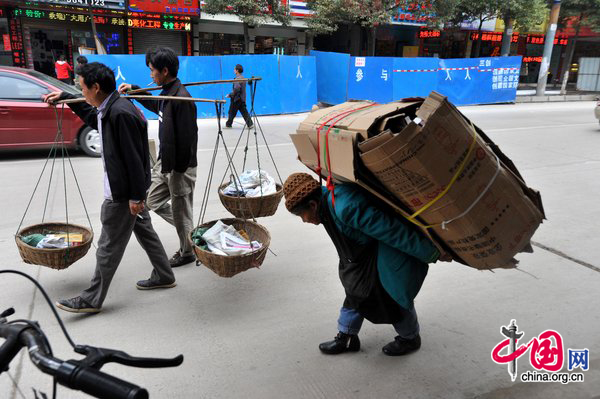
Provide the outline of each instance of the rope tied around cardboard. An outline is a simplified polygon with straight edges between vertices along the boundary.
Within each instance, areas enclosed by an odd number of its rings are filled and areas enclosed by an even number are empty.
[[[497,155],[494,154],[497,164],[496,172],[482,191],[466,210],[457,216],[449,220],[443,221],[437,224],[425,225],[416,220],[415,218],[428,209],[446,195],[458,178],[463,172],[469,158],[475,148],[477,140],[477,133],[475,128],[470,121],[470,127],[473,134],[471,143],[468,149],[467,154],[461,163],[461,164],[445,189],[432,200],[410,216],[407,219],[418,226],[426,229],[441,226],[442,230],[447,230],[447,225],[463,217],[470,212],[489,190],[499,174],[501,167],[500,161]]]
[[[379,104],[374,102],[366,105],[341,112],[328,119],[317,128],[317,160],[318,164],[316,172],[319,176],[319,182],[322,183],[322,170],[320,156],[320,142],[321,132],[324,127],[329,124],[325,137],[325,146],[323,155],[328,173],[326,184],[327,189],[332,193],[332,204],[335,209],[335,190],[331,170],[331,164],[329,148],[329,134],[334,126],[341,121],[354,113]]]

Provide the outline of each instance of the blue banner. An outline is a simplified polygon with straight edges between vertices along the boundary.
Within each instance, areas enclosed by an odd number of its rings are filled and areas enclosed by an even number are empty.
[[[281,100],[279,88],[279,69],[277,55],[232,55],[228,56],[221,56],[221,71],[222,79],[235,79],[234,69],[237,64],[241,64],[244,70],[243,75],[247,78],[254,76],[259,76],[263,79],[257,83],[256,97],[254,104],[254,109],[258,115],[275,114],[281,114]],[[250,87],[247,85],[247,109],[251,110],[251,94]],[[232,86],[222,85],[225,95],[231,92]],[[229,100],[226,107],[229,108]]]
[[[393,96],[394,100],[412,97],[424,97],[428,96],[430,92],[437,89],[439,58],[434,58],[423,57],[419,58],[394,58],[393,67]]]
[[[457,105],[482,104],[514,102],[518,85],[521,60],[521,56],[466,59],[410,58],[358,57],[345,58],[343,54],[336,53],[310,52],[316,56],[318,80],[317,98],[324,103],[338,104],[349,99],[385,102],[411,97],[425,97],[435,90],[449,97],[450,101]],[[347,90],[344,95],[343,76],[347,76]],[[349,75],[344,74],[344,66],[349,63]]]
[[[279,76],[281,103],[281,113],[290,113],[303,112],[311,109],[313,105],[317,103],[317,76],[315,58],[313,57],[287,56],[279,56]]]
[[[311,56],[315,56],[316,61],[317,79],[317,97],[318,101],[328,104],[338,104],[347,101],[347,88],[349,76],[349,69],[350,55],[341,53],[313,51],[309,52]]]
[[[393,79],[393,70],[394,58],[382,57],[351,57],[350,62],[348,88],[348,99],[359,99],[368,98],[373,101],[384,103],[390,102],[394,100]]]
[[[467,59],[454,59],[440,60],[440,69],[438,73],[438,91],[448,97],[450,101],[458,105],[483,104],[509,102],[514,102],[519,80],[521,61],[520,55],[510,57],[498,57]]]
[[[191,82],[217,80],[221,80],[221,61],[219,57],[207,56],[179,56],[180,66],[178,77],[183,82]],[[213,99],[224,99],[223,93],[226,85],[222,84],[214,84],[210,85],[192,86],[187,88],[191,96],[196,98]],[[214,103],[201,103],[196,103],[197,109],[197,114],[199,118],[215,117],[216,113],[216,109]]]
[[[244,69],[243,75],[248,78],[254,76],[259,76],[263,79],[257,83],[254,107],[257,115],[303,112],[309,111],[317,101],[317,79],[315,58],[308,56],[246,55],[233,56],[179,56],[180,66],[178,76],[182,82],[234,79],[234,67],[240,63]],[[121,83],[137,84],[143,88],[153,86],[149,69],[145,64],[145,55],[88,55],[89,62],[102,62],[114,70],[118,88]],[[215,84],[213,85],[191,86],[187,89],[193,97],[211,99],[226,99],[226,95],[232,91],[232,84]],[[216,113],[214,103],[197,103],[198,118],[214,117]],[[150,112],[138,104],[148,119],[156,119],[157,115]],[[247,106],[251,108],[251,89],[247,85]],[[225,117],[229,107],[229,100],[223,109]]]

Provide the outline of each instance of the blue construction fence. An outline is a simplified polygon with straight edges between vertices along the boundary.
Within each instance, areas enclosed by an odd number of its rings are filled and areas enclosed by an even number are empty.
[[[317,81],[317,97],[319,101],[330,104],[337,104],[350,100],[369,100],[383,103],[410,97],[425,97],[434,90],[448,97],[450,101],[457,105],[488,104],[492,103],[515,102],[521,67],[521,56],[456,59],[443,59],[427,57],[407,58],[379,57],[352,57],[347,54],[312,51],[310,55],[316,57]]]
[[[178,76],[182,82],[234,79],[234,68],[237,63],[243,65],[245,77],[259,76],[263,79],[257,83],[254,109],[258,115],[295,113],[309,111],[313,105],[317,103],[317,91],[316,58],[309,56],[255,55],[234,55],[230,56],[179,56],[180,66]],[[114,70],[117,84],[125,83],[136,84],[142,87],[148,87],[152,82],[149,69],[145,63],[145,55],[87,55],[89,62],[102,62]],[[192,86],[187,89],[193,97],[211,99],[226,99],[226,95],[232,91],[232,84],[213,84],[215,85]],[[216,117],[215,105],[210,103],[197,103],[198,118]],[[156,119],[157,115],[140,106],[148,119]],[[247,104],[250,109],[250,90],[247,86]],[[225,118],[229,107],[229,99],[224,109]]]
[[[295,113],[309,111],[317,101],[329,104],[337,104],[350,100],[369,100],[383,103],[410,97],[424,97],[434,90],[446,95],[455,105],[489,104],[515,101],[521,66],[521,56],[459,59],[443,59],[426,57],[410,58],[376,57],[352,57],[348,54],[312,51],[310,56],[257,55],[207,56],[179,56],[180,63],[179,78],[184,82],[211,80],[233,79],[235,64],[243,64],[245,77],[262,76],[257,86],[254,108],[258,115]],[[150,72],[146,65],[144,55],[90,55],[87,59],[104,63],[114,70],[118,85],[124,82],[146,87],[151,83]],[[229,83],[188,87],[192,97],[212,99],[225,99],[232,87]],[[216,117],[215,105],[208,103],[197,103],[199,118]],[[156,115],[143,109],[147,119],[156,119]],[[247,101],[250,108],[250,91],[248,90]],[[226,114],[229,103],[224,108]]]

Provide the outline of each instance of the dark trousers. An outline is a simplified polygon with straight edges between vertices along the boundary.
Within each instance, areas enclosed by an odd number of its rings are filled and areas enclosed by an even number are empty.
[[[61,81],[67,84],[72,85],[73,85],[73,81],[70,77],[68,78],[58,79]]]
[[[101,216],[102,230],[98,243],[96,268],[89,288],[83,291],[80,296],[92,306],[100,308],[106,297],[110,284],[123,256],[127,245],[133,233],[140,244],[147,254],[153,267],[150,279],[155,282],[171,283],[175,281],[175,277],[169,263],[167,255],[161,242],[151,223],[150,215],[146,209],[137,216],[130,214],[128,201],[120,202],[105,200],[101,209]]]
[[[233,122],[233,119],[237,116],[237,112],[240,111],[245,121],[247,126],[250,127],[254,125],[246,107],[246,103],[242,101],[232,101],[230,105],[229,112],[229,117],[227,121],[226,126],[231,127]]]

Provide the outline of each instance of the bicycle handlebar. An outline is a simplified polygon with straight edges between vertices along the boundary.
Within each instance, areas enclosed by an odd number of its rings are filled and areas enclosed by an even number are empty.
[[[87,346],[78,348],[86,348],[85,352],[79,350],[89,356],[81,360],[70,360],[64,361],[49,355],[50,351],[47,342],[41,333],[35,328],[36,324],[22,323],[8,324],[0,318],[0,337],[6,339],[0,348],[0,374],[8,369],[8,365],[23,347],[27,347],[31,359],[35,366],[43,372],[56,378],[57,382],[66,387],[81,391],[100,399],[146,399],[150,396],[145,389],[100,371],[99,369],[105,362],[114,361],[140,367],[148,366],[161,367],[176,366],[182,363],[183,359],[181,355],[173,359],[148,359],[131,357],[124,352]]]

